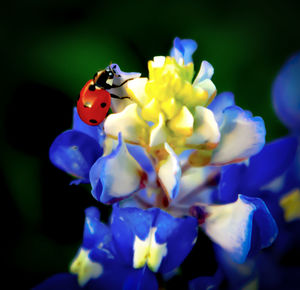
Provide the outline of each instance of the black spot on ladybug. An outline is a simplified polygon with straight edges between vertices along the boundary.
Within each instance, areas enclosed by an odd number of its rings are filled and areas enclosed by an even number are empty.
[[[107,104],[103,102],[104,103],[102,103],[99,105],[103,108],[105,108]]]
[[[89,88],[90,91],[95,91],[95,85],[90,85]]]
[[[90,119],[89,122],[95,124],[97,123],[97,120],[93,119]]]

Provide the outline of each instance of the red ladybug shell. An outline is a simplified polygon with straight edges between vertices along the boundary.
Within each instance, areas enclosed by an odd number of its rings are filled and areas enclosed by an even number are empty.
[[[111,96],[106,90],[95,87],[93,80],[89,80],[81,90],[79,99],[77,102],[77,110],[78,114],[82,121],[89,125],[95,126],[100,124],[106,116],[111,104]]]

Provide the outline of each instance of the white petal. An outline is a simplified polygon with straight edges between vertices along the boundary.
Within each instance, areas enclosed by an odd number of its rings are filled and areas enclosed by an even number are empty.
[[[156,56],[153,58],[152,67],[157,68],[163,67],[163,66],[165,62],[165,56]]]
[[[198,84],[193,87],[200,87],[206,91],[207,91],[209,97],[208,102],[210,99],[210,97],[214,96],[214,95],[216,92],[216,88],[214,84],[210,79],[207,79],[203,81],[198,83]]]
[[[135,236],[134,245],[133,267],[137,269],[143,267],[147,263],[148,267],[154,272],[157,272],[162,261],[163,257],[167,255],[167,243],[160,244],[156,242],[155,235],[157,228],[152,226],[148,235],[145,240],[141,240],[138,236]]]
[[[114,114],[110,114],[106,119],[104,125],[104,129],[106,134],[115,138],[117,138],[119,132],[121,132],[123,137],[127,142],[131,142],[135,144],[143,144],[148,143],[148,134],[149,127],[147,123],[139,116],[137,104],[131,104],[126,107],[122,112]]]
[[[175,116],[168,122],[168,126],[175,134],[176,135],[191,136],[193,131],[193,129],[194,119],[192,114],[186,106],[183,106],[179,113]]]
[[[139,104],[140,106],[144,106],[149,101],[149,97],[146,95],[145,88],[147,81],[148,83],[148,78],[138,78],[127,82],[127,90],[129,97]]]
[[[168,195],[168,197],[173,199],[177,196],[179,189],[181,173],[181,169],[179,161],[176,155],[170,146],[166,143],[165,144],[165,149],[168,154],[168,155],[167,159],[162,161],[162,165],[160,167],[158,171],[158,176],[161,183]]]
[[[169,134],[169,131],[165,124],[165,119],[163,114],[161,112],[159,115],[159,120],[158,124],[153,127],[150,134],[150,141],[149,146],[151,147],[166,143],[167,142],[167,138]]]
[[[119,144],[110,154],[100,158],[95,162],[90,171],[90,179],[92,187],[92,195],[98,200],[104,203],[111,203],[124,198],[135,192],[140,188],[143,176],[145,173],[139,164],[129,152],[128,153],[127,147],[120,134],[119,135]],[[98,188],[98,183],[101,182],[101,192]]]
[[[70,268],[70,272],[74,274],[77,274],[78,278],[78,284],[82,287],[91,279],[99,278],[103,272],[103,268],[101,264],[100,263],[91,261],[88,256],[89,252],[88,250],[84,250],[82,247],[74,259],[72,263]]]
[[[252,117],[250,113],[242,110],[242,109],[236,106],[228,107],[224,112],[224,120],[220,129],[221,131],[221,139],[218,147],[214,150],[211,162],[212,165],[222,165],[242,161],[259,152],[262,148],[265,142],[265,128],[263,120],[259,117]]]
[[[194,86],[207,79],[211,79],[212,76],[214,72],[214,68],[213,67],[210,63],[206,61],[202,61],[200,69],[193,83]]]
[[[217,173],[215,168],[206,166],[207,167],[192,167],[185,171],[182,175],[182,177],[180,183],[180,188],[179,193],[177,197],[174,201],[178,202],[179,203],[183,201],[189,194],[193,192],[198,188],[199,188],[207,182],[209,177]],[[197,195],[196,191],[194,195]]]
[[[255,209],[254,205],[248,202],[245,202],[239,197],[236,202],[223,205],[216,205],[204,206],[204,211],[208,214],[203,225],[203,228],[208,236],[216,243],[232,255],[232,258],[238,262],[244,260],[248,253],[250,248],[251,242],[252,225],[253,213]]]
[[[219,142],[220,138],[220,134],[219,130],[218,125],[215,119],[212,111],[206,108],[198,105],[195,109],[194,122],[194,132],[192,136],[186,139],[186,145],[196,146],[198,145],[205,144],[212,145],[208,147],[210,147],[215,145]]]

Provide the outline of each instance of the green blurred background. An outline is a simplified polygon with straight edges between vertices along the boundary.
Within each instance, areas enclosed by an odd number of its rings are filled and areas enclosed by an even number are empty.
[[[253,1],[249,3],[238,1],[150,1],[57,1],[23,1],[17,0],[3,6],[2,26],[2,76],[0,124],[1,134],[1,192],[2,256],[6,272],[3,279],[12,285],[22,284],[22,289],[30,288],[52,274],[66,270],[81,241],[85,207],[96,204],[89,192],[89,186],[68,186],[71,177],[55,168],[48,160],[48,150],[55,137],[63,131],[71,127],[73,107],[80,89],[95,72],[107,66],[111,61],[118,63],[124,71],[138,71],[147,74],[147,61],[156,55],[167,55],[175,36],[195,39],[199,45],[194,57],[197,70],[204,58],[216,68],[213,80],[219,92],[226,91],[234,92],[237,104],[264,118],[266,124],[268,141],[284,135],[288,132],[274,114],[271,102],[271,84],[280,67],[290,55],[300,50],[299,23],[299,10],[289,1]]]

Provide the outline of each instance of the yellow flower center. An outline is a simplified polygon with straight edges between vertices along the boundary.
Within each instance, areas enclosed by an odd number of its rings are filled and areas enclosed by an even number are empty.
[[[149,73],[149,79],[145,87],[145,92],[147,96],[147,100],[142,109],[142,115],[145,120],[157,123],[160,113],[163,113],[167,121],[176,118],[182,121],[180,117],[177,117],[178,113],[182,115],[182,107],[184,106],[193,113],[195,106],[200,105],[202,106],[207,104],[208,98],[208,93],[200,87],[195,86],[191,83],[194,73],[194,66],[192,62],[186,65],[179,65],[173,57],[155,57],[153,61],[149,61],[148,65]]]

